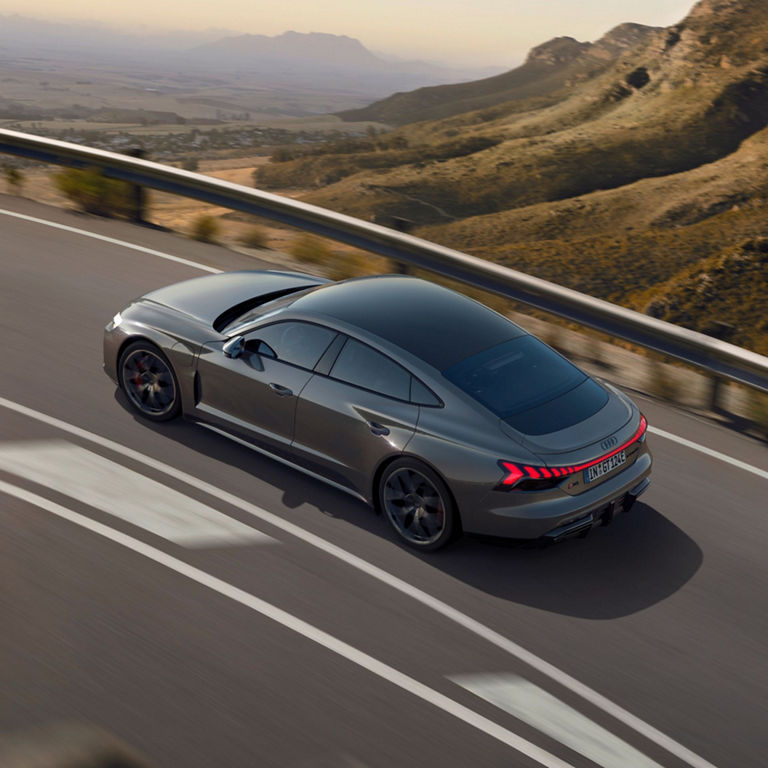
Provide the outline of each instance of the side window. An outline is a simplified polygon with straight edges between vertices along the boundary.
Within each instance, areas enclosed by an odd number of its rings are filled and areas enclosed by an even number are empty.
[[[329,329],[309,323],[287,321],[274,324],[255,330],[246,345],[250,351],[307,369],[312,370],[337,333]]]
[[[417,379],[412,377],[411,382],[410,400],[414,403],[427,406],[438,407],[442,405],[441,401],[423,384]]]
[[[406,370],[382,354],[359,342],[349,339],[341,351],[330,372],[332,378],[408,402],[410,395],[410,386],[411,376]]]

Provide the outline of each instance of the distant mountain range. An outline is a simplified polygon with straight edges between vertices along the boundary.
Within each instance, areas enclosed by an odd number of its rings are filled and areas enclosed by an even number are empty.
[[[347,36],[322,33],[302,33],[288,31],[280,35],[272,36],[249,34],[225,37],[200,46],[194,51],[198,64],[206,63],[217,71],[228,68],[249,71],[266,68],[278,68],[284,73],[311,75],[316,78],[329,74],[344,81],[368,78],[379,85],[390,84],[390,90],[413,86],[415,82],[451,83],[457,80],[473,80],[481,73],[497,72],[498,68],[451,68],[420,61],[400,61],[378,56],[365,47],[359,40]]]
[[[378,58],[366,48],[358,40],[347,36],[322,33],[303,34],[292,31],[288,31],[280,35],[272,36],[253,34],[224,37],[201,46],[196,50],[202,55],[214,56],[220,61],[226,58],[244,62],[271,60],[282,60],[297,63],[319,63],[329,66],[339,67],[358,66],[373,68],[387,66],[388,63]]]
[[[151,68],[164,69],[175,67],[197,74],[214,73],[220,77],[238,78],[244,74],[259,74],[270,84],[282,84],[296,90],[319,88],[340,91],[346,88],[356,96],[352,103],[361,103],[360,95],[367,95],[369,100],[382,97],[394,91],[474,79],[498,72],[498,67],[450,68],[419,61],[396,61],[375,55],[358,40],[342,35],[289,32],[275,36],[252,34],[241,35],[223,30],[160,32],[150,30],[128,31],[90,24],[50,22],[16,15],[0,16],[0,66],[8,66],[38,58],[59,62],[82,63],[105,63],[117,67],[135,66],[144,71]]]

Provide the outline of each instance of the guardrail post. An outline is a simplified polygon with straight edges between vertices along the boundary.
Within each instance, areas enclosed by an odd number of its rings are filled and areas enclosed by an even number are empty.
[[[395,216],[392,220],[392,228],[399,232],[406,233],[411,229],[413,222],[404,218]],[[409,274],[409,267],[405,262],[395,261],[395,269],[396,273],[405,275]]]
[[[146,223],[145,215],[146,211],[147,195],[144,187],[134,183],[131,187],[130,196],[132,205],[132,209],[130,215],[130,219],[136,223]],[[146,151],[142,148],[136,147],[128,149],[125,153],[129,156],[141,159],[146,157]]]
[[[710,411],[714,413],[720,413],[724,410],[721,405],[723,377],[713,373],[710,379],[708,398],[708,406]],[[734,325],[721,321],[714,321],[703,331],[708,335],[714,338],[724,341],[729,341],[736,329]]]

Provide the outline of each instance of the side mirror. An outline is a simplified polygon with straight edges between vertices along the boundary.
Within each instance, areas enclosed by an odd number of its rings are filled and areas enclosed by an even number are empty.
[[[236,358],[241,355],[245,347],[245,340],[243,336],[235,336],[224,343],[222,350],[225,356],[229,358]]]

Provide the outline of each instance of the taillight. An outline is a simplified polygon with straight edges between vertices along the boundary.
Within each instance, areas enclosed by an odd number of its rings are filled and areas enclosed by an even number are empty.
[[[645,438],[647,427],[647,419],[641,414],[638,428],[630,439],[610,452],[588,462],[572,466],[537,466],[525,465],[503,460],[497,462],[505,474],[497,488],[501,490],[510,490],[514,488],[520,490],[542,490],[556,486],[566,477],[582,471],[607,459],[626,449],[636,442],[642,442]]]

